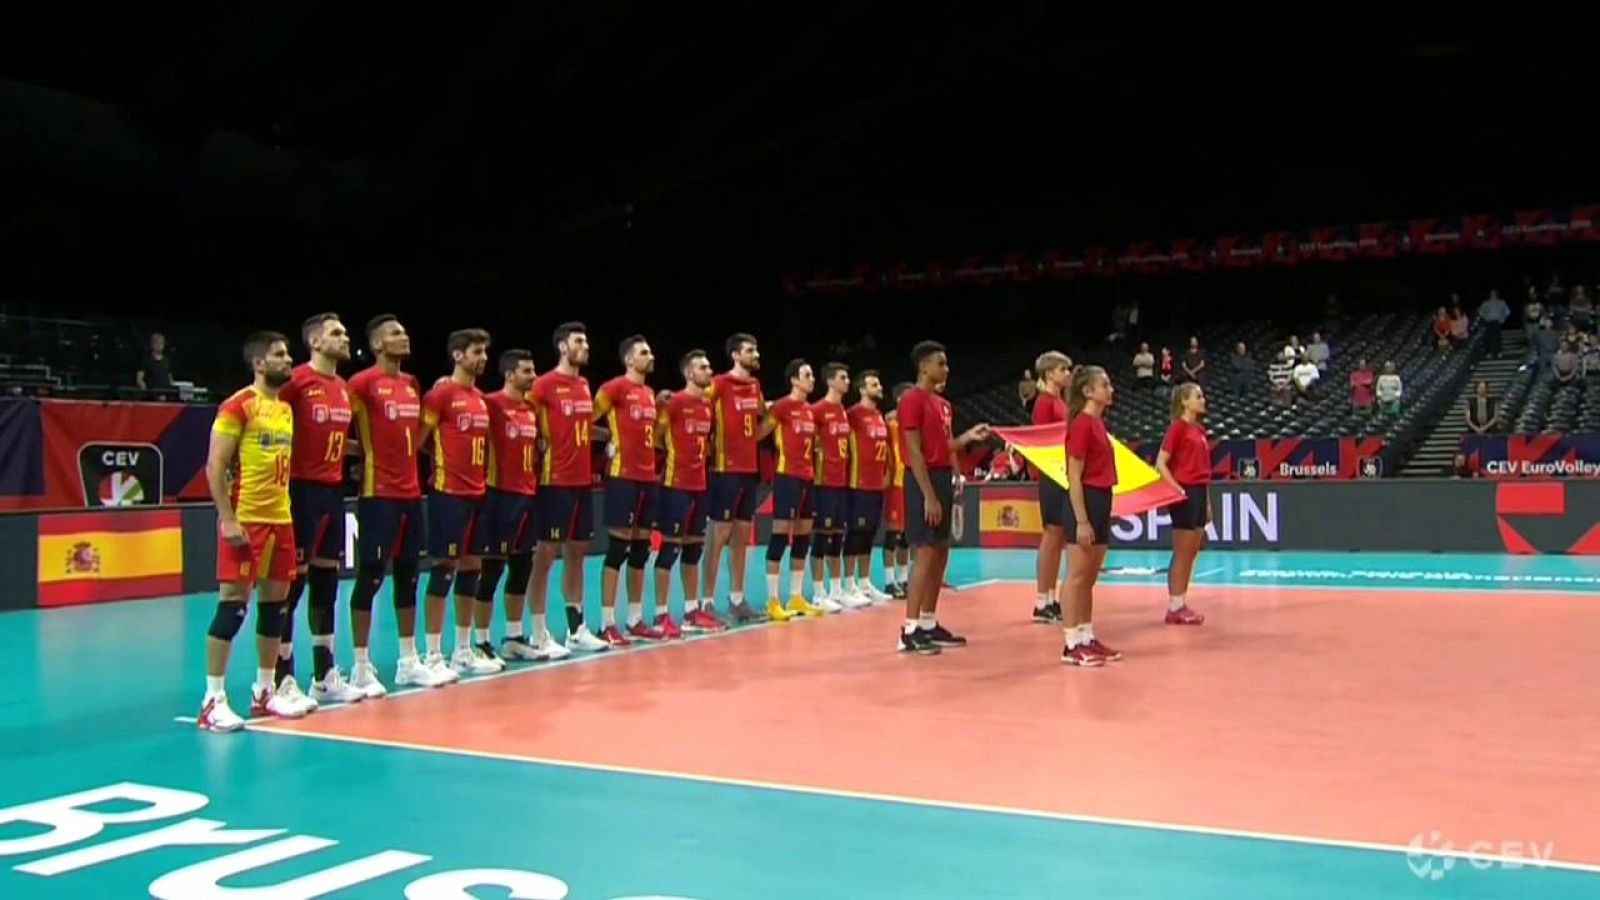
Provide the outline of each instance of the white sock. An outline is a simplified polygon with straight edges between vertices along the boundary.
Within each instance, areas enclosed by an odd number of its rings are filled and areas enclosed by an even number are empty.
[[[1052,600],[1051,596],[1047,591],[1036,594],[1035,609],[1040,610],[1047,608]]]
[[[532,634],[537,635],[542,640],[544,636],[549,635],[545,621],[545,614],[541,612],[534,612],[530,614]]]
[[[470,626],[456,626],[455,631],[455,646],[457,650],[468,648],[474,643],[472,631],[472,627]]]
[[[370,652],[368,647],[356,647],[354,650],[354,658],[357,665],[371,665]]]
[[[1067,649],[1072,649],[1081,645],[1082,641],[1079,635],[1079,629],[1075,625],[1064,629]]]
[[[742,590],[737,591],[730,591],[730,601],[733,606],[738,606],[744,604],[744,594]],[[705,601],[707,607],[709,608],[713,605],[710,597],[707,597]]]
[[[700,601],[695,598],[687,598],[686,596],[684,603],[684,613],[687,614],[700,608]]]
[[[206,676],[206,699],[210,699],[224,696],[225,692],[225,678],[221,676]]]
[[[1094,640],[1094,636],[1091,624],[1087,623],[1078,626],[1077,630],[1079,635],[1080,643],[1089,643]]]
[[[265,691],[271,693],[274,689],[274,669],[270,668],[262,669],[258,668],[254,687],[257,692]]]
[[[630,627],[641,625],[643,621],[643,615],[636,609],[631,612],[628,621]]]
[[[312,642],[314,647],[321,647],[331,650],[333,645],[333,635],[320,635],[318,636],[313,636]]]
[[[843,577],[843,591],[848,594],[858,593],[860,591],[858,579],[853,575]]]
[[[896,583],[904,585],[908,583],[908,564],[897,563],[895,566],[896,579]]]
[[[513,622],[506,622],[505,637],[511,639],[524,638],[524,626],[521,620]]]
[[[803,569],[793,569],[790,573],[790,589],[792,598],[802,596],[805,574]]]
[[[414,660],[418,656],[415,639],[414,637],[401,637],[399,640],[399,656],[401,660]]]
[[[931,630],[937,626],[937,622],[935,614],[929,613],[922,613],[918,621],[919,628],[926,630]]]
[[[1182,609],[1186,603],[1186,598],[1182,595],[1169,596],[1169,611],[1176,611]]]
[[[903,626],[903,632],[906,634],[911,634],[918,630],[919,624],[918,620],[914,619],[906,619]]]
[[[768,595],[770,599],[777,600],[781,599],[779,591],[779,575],[776,573],[767,573],[766,578]],[[738,601],[734,601],[736,606]]]
[[[436,633],[428,632],[426,636],[426,643],[422,649],[426,655],[430,656],[436,654],[442,655],[443,645],[443,637],[442,632]]]
[[[813,579],[813,597],[819,599],[825,596],[825,582],[821,580],[817,580]]]
[[[612,607],[603,607],[602,612],[602,620],[604,628],[615,627],[615,609]]]
[[[279,659],[286,660],[291,659],[294,653],[294,648],[292,642],[282,641],[279,646],[277,655]]]

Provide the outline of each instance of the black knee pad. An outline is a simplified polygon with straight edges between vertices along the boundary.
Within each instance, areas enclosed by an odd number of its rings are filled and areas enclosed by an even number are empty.
[[[664,541],[657,555],[654,567],[658,570],[670,570],[675,564],[681,551],[681,545]],[[685,554],[685,562],[688,563],[687,554]]]
[[[810,556],[815,559],[822,559],[827,553],[829,535],[824,533],[815,532],[810,536],[814,539],[810,542],[809,551]]]
[[[630,540],[612,537],[608,545],[604,558],[604,567],[613,570],[619,570],[628,558],[630,549]]]
[[[284,613],[282,620],[281,632],[279,636],[282,641],[292,642],[295,625],[295,616],[299,601],[306,587],[306,576],[298,575],[291,583],[287,596],[284,602]]]
[[[355,587],[352,593],[351,602],[352,609],[368,613],[373,609],[375,598],[382,585],[385,575],[385,569],[382,563],[363,562],[358,568]]]
[[[208,635],[223,641],[232,641],[242,626],[246,613],[244,603],[224,602],[219,602],[211,624],[208,630]]]
[[[790,544],[790,535],[773,532],[769,538],[766,559],[770,562],[776,562],[782,559]],[[800,555],[801,551],[797,548],[796,553]]]
[[[447,597],[450,593],[451,587],[456,580],[457,574],[453,566],[435,565],[430,570],[426,592],[429,597]]]
[[[257,604],[256,617],[256,632],[258,636],[267,637],[280,637],[283,626],[283,620],[285,612],[285,602],[262,602]]]
[[[464,596],[476,599],[479,587],[481,570],[459,571],[455,578],[455,592],[458,597]],[[489,596],[485,600],[493,600],[492,591]]]
[[[812,539],[811,535],[795,535],[792,540],[792,545],[791,560],[803,560],[806,556],[812,544]]]
[[[478,582],[475,597],[478,601],[488,602],[492,601],[498,588],[501,577],[507,566],[506,559],[488,558],[482,561],[481,577]],[[508,582],[508,593],[517,593],[509,589],[514,586],[514,582]]]
[[[865,532],[857,531],[851,531],[845,536],[844,547],[844,555],[851,557],[862,555],[870,547],[871,535]],[[862,538],[866,538],[866,544],[864,549]]]
[[[639,569],[645,568],[648,563],[651,552],[651,541],[647,538],[633,539],[629,544],[627,563],[630,568]]]
[[[394,564],[392,581],[393,603],[396,609],[413,609],[417,606],[418,564],[410,560],[402,562],[397,560]]]
[[[685,566],[693,566],[698,565],[702,557],[704,550],[704,543],[690,543],[682,546],[682,560]]]
[[[904,531],[890,531],[885,533],[885,538],[883,546],[885,550],[907,549],[908,545]]]
[[[336,616],[335,607],[330,605],[312,605],[308,607],[308,621],[313,636],[330,636],[334,633]]]
[[[826,556],[832,558],[838,558],[842,556],[844,547],[845,535],[841,533],[832,533],[827,536],[827,549]]]
[[[533,568],[533,556],[531,552],[512,554],[508,559],[507,570],[507,582],[506,593],[516,596],[525,596],[528,588]]]

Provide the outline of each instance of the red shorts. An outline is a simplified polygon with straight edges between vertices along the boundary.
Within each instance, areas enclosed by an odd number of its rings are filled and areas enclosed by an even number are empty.
[[[235,546],[222,537],[220,523],[218,530],[217,565],[217,579],[223,583],[254,583],[260,581],[291,582],[296,575],[296,556],[293,527],[289,524],[241,523],[248,540],[248,546]]]
[[[886,531],[894,531],[903,532],[906,528],[906,516],[905,493],[904,487],[890,487],[885,490],[884,511],[884,521],[883,526]]]

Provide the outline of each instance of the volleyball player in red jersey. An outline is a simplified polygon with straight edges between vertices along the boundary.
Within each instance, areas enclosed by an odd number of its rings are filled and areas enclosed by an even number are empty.
[[[376,359],[371,367],[355,374],[347,384],[363,456],[362,490],[357,507],[358,570],[352,596],[352,636],[357,670],[371,663],[368,649],[373,602],[392,563],[393,575],[391,583],[399,642],[396,684],[436,687],[459,679],[443,664],[433,668],[423,663],[416,650],[416,597],[419,563],[426,541],[417,458],[423,438],[420,384],[414,376],[400,369],[410,352],[409,335],[393,315],[380,315],[367,322],[364,333]]]
[[[1110,540],[1112,492],[1117,480],[1113,447],[1103,421],[1104,410],[1112,403],[1114,390],[1107,372],[1099,366],[1082,366],[1074,372],[1068,396],[1070,418],[1065,442],[1070,505],[1073,516],[1068,525],[1068,602],[1063,614],[1066,645],[1061,656],[1064,664],[1093,667],[1121,659],[1122,654],[1101,643],[1094,634],[1092,622],[1093,592]]]
[[[843,401],[850,388],[851,379],[848,367],[844,363],[832,362],[823,366],[822,377],[826,395],[811,405],[817,431],[816,469],[814,490],[813,537],[811,548],[811,568],[814,604],[828,614],[846,609],[842,569],[844,535],[849,519],[849,470],[850,424]],[[833,586],[828,587],[824,574],[824,567]]]
[[[540,535],[528,590],[532,600],[535,632],[545,627],[539,612],[544,609],[549,574],[558,556],[563,560],[562,591],[566,609],[568,649],[596,652],[608,650],[610,646],[584,627],[583,566],[588,545],[593,536],[592,418],[594,406],[589,384],[580,371],[591,355],[585,326],[579,321],[559,325],[551,338],[559,357],[557,367],[536,379],[528,396],[537,413],[544,449],[538,498]]]
[[[892,457],[890,476],[885,492],[883,557],[885,576],[885,590],[893,599],[906,600],[909,583],[910,553],[906,538],[905,489],[907,454],[904,431],[900,428],[898,403],[915,386],[908,382],[900,382],[893,388],[893,397],[896,407],[884,415],[890,434],[890,446]]]
[[[309,585],[308,621],[313,641],[313,667],[312,698],[318,702],[354,702],[386,692],[371,667],[352,674],[359,683],[346,682],[334,662],[333,637],[338,589],[338,571],[345,544],[345,510],[342,486],[348,435],[352,414],[345,381],[337,373],[338,363],[350,360],[348,332],[336,313],[328,312],[309,317],[302,325],[302,336],[310,352],[310,362],[297,367],[278,395],[294,412],[294,448],[289,489],[297,555],[296,580],[290,585],[276,675],[279,686],[292,696],[300,692],[294,677],[293,633],[295,613],[300,597]]]
[[[1046,475],[1038,472],[1038,499],[1042,526],[1036,573],[1036,597],[1032,621],[1046,623],[1062,621],[1062,609],[1057,595],[1058,585],[1065,585],[1060,578],[1062,559],[1066,545],[1065,526],[1069,503],[1066,489]],[[1038,393],[1033,407],[1032,422],[1036,425],[1068,422],[1068,409],[1064,396],[1071,379],[1071,361],[1066,355],[1056,351],[1048,351],[1038,357],[1034,371],[1038,373]]]
[[[525,632],[526,593],[533,566],[533,550],[537,537],[538,525],[535,504],[538,481],[538,430],[536,413],[526,398],[536,376],[532,353],[523,349],[511,349],[500,354],[499,365],[504,381],[501,389],[485,396],[490,418],[487,494],[482,519],[483,527],[475,530],[475,551],[483,560],[474,609],[474,623],[481,636],[489,635],[493,604],[502,573],[506,574],[505,607],[505,635],[499,648],[502,660],[543,661],[564,658],[571,653],[541,626],[530,641]],[[534,617],[541,623],[545,611],[541,600]]]
[[[849,462],[849,511],[844,552],[844,606],[858,607],[889,599],[889,595],[876,590],[870,579],[872,542],[881,523],[885,504],[885,489],[892,474],[892,450],[888,425],[879,407],[884,393],[880,373],[869,369],[860,374],[859,402],[846,411],[850,432]]]
[[[719,561],[724,545],[728,550],[730,577],[730,621],[734,626],[759,621],[761,617],[745,603],[745,563],[759,488],[758,448],[766,406],[756,374],[760,369],[760,355],[755,337],[740,333],[727,338],[724,349],[732,365],[728,372],[715,376],[707,392],[714,414],[714,437],[709,486],[710,548],[705,558],[701,598],[697,606],[714,615]]]
[[[990,428],[982,423],[957,436],[952,435],[953,407],[943,394],[948,378],[948,362],[944,346],[932,341],[917,343],[911,354],[918,376],[917,385],[900,399],[898,421],[905,431],[911,480],[906,489],[907,540],[916,552],[906,604],[906,618],[897,646],[900,651],[936,655],[941,647],[965,647],[967,639],[953,633],[937,621],[936,609],[948,562],[951,531],[951,511],[956,500],[955,479],[959,455],[969,444],[987,439]]]
[[[784,622],[796,616],[821,616],[822,610],[806,601],[802,593],[805,562],[811,538],[815,464],[816,423],[807,399],[816,382],[810,364],[795,358],[785,367],[790,387],[789,394],[769,405],[760,435],[773,434],[777,460],[772,489],[772,529],[766,554],[767,618],[777,622]],[[779,577],[780,563],[787,549],[790,556],[790,586],[788,604],[784,604]]]
[[[669,638],[682,636],[668,613],[671,569],[682,553],[681,581],[685,600],[683,627],[691,631],[709,632],[722,630],[727,626],[695,602],[699,596],[699,565],[707,523],[707,457],[713,429],[714,414],[706,393],[712,382],[712,369],[705,351],[696,349],[684,355],[679,363],[685,382],[684,388],[659,405],[657,436],[667,452],[655,524],[663,539],[655,564],[656,626]]]
[[[463,329],[450,333],[446,345],[452,361],[452,374],[435,385],[424,397],[424,426],[429,440],[432,465],[427,503],[429,554],[432,564],[425,594],[425,615],[429,665],[444,665],[443,634],[446,605],[454,587],[455,641],[448,667],[458,675],[487,675],[503,670],[506,664],[494,654],[487,630],[479,641],[473,636],[481,562],[474,552],[480,541],[486,495],[490,417],[487,403],[475,383],[486,367],[491,336],[483,329]],[[480,616],[487,624],[489,609]]]
[[[599,637],[612,646],[627,647],[633,638],[652,642],[665,639],[661,631],[643,620],[644,574],[651,552],[650,534],[658,498],[656,462],[657,405],[655,395],[646,381],[654,366],[653,350],[642,335],[631,335],[622,341],[618,351],[626,372],[602,385],[595,396],[594,421],[605,425],[609,441],[605,485],[605,515],[609,540],[602,571],[602,605],[603,627]],[[621,570],[625,561],[628,569],[627,582],[630,616],[626,636],[615,621],[615,608]]]
[[[1184,493],[1185,499],[1168,508],[1173,528],[1173,546],[1168,575],[1169,602],[1165,623],[1177,625],[1201,625],[1205,616],[1187,605],[1186,594],[1211,516],[1209,485],[1211,474],[1210,448],[1201,420],[1206,412],[1205,396],[1199,383],[1188,382],[1175,388],[1172,399],[1172,421],[1157,457],[1156,469],[1164,479]]]

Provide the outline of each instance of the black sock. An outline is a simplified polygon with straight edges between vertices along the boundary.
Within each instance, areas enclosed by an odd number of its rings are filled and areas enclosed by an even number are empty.
[[[308,572],[309,597],[308,612],[313,638],[333,635],[338,588],[338,573],[336,569],[313,567]],[[323,682],[334,665],[334,658],[331,646],[313,645],[313,672],[315,681]]]
[[[584,627],[584,620],[582,610],[578,608],[567,606],[566,610],[568,629],[568,633],[572,634]]]

